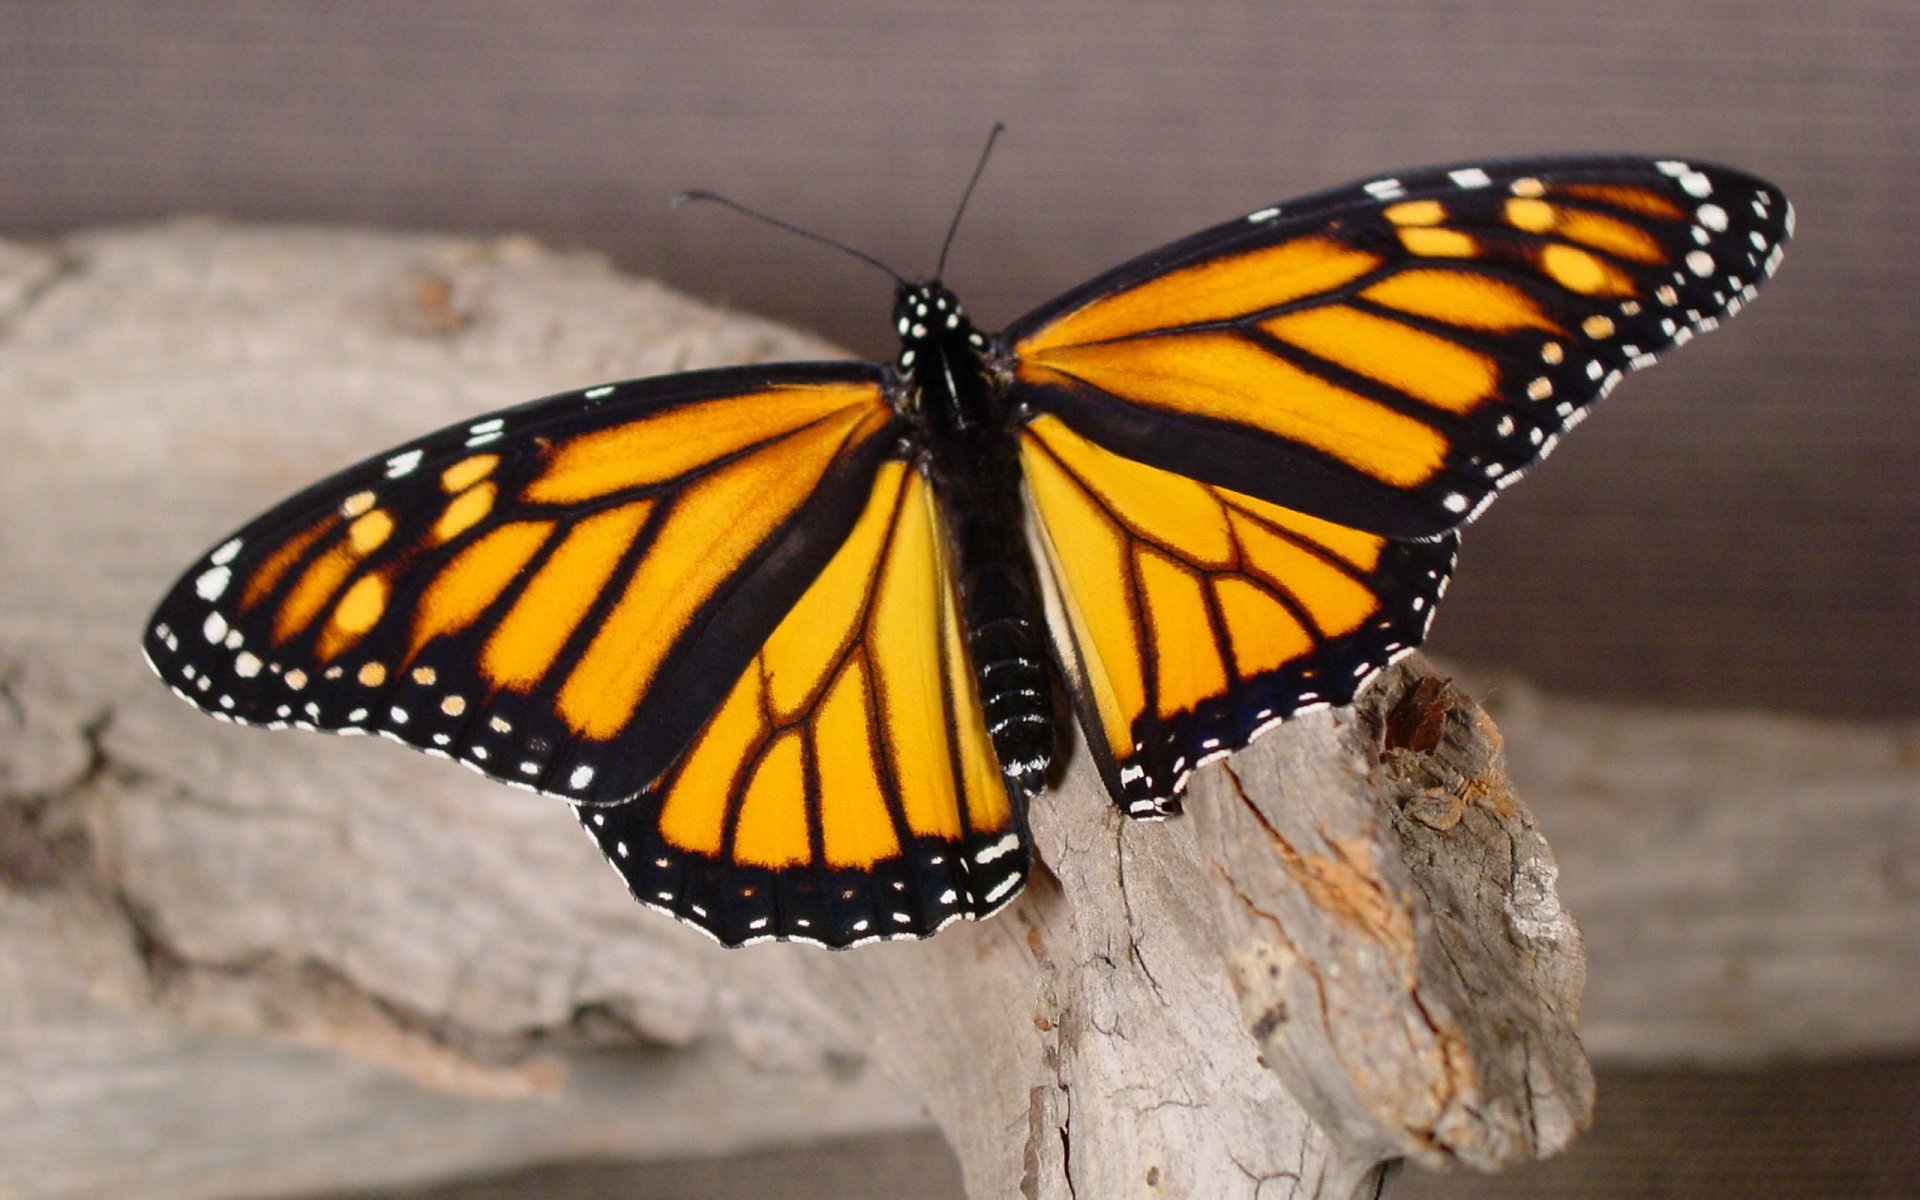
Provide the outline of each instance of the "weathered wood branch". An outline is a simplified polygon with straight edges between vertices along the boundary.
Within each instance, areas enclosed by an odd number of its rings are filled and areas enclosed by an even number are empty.
[[[1412,660],[1352,710],[1304,717],[1196,780],[1186,817],[1153,827],[1125,823],[1077,771],[1033,813],[1043,871],[1003,917],[932,940],[834,955],[791,946],[730,953],[635,907],[564,812],[386,744],[226,729],[170,699],[137,662],[138,623],[177,568],[240,518],[324,470],[443,422],[589,380],[823,351],[791,334],[693,305],[585,259],[523,245],[187,224],[0,249],[0,431],[14,454],[0,488],[0,980],[0,1191],[67,1196],[119,1194],[137,1169],[146,1194],[201,1197],[367,1184],[560,1156],[714,1153],[764,1142],[938,1121],[957,1150],[974,1196],[1348,1196],[1390,1155],[1489,1168],[1554,1151],[1585,1119],[1591,1087],[1573,1027],[1581,982],[1580,938],[1556,899],[1554,862],[1501,772],[1499,738],[1482,713]],[[1884,933],[1863,916],[1861,945]],[[1637,920],[1625,895],[1610,917]]]

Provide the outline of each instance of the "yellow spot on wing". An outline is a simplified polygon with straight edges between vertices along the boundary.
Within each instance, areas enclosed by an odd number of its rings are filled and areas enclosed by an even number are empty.
[[[811,859],[807,806],[807,793],[801,737],[796,731],[781,734],[764,753],[742,799],[735,836],[734,858],[741,863],[769,867],[791,866]]]
[[[1630,281],[1620,272],[1584,250],[1561,244],[1549,244],[1541,249],[1539,257],[1541,269],[1559,285],[1582,294],[1631,294],[1633,289]]]
[[[766,440],[788,436],[809,425],[830,419],[837,423],[885,405],[874,384],[833,383],[783,386],[693,403],[563,442],[554,450],[545,471],[527,486],[525,498],[538,503],[571,503],[603,496],[615,491],[667,482]]]
[[[1556,222],[1554,207],[1541,199],[1515,197],[1505,202],[1505,213],[1507,221],[1515,227],[1529,232],[1544,233],[1552,229]]]
[[[346,543],[333,545],[311,562],[290,591],[277,612],[274,627],[275,644],[283,643],[305,629],[326,602],[331,599],[358,559]]]
[[[1401,487],[1415,487],[1432,478],[1444,461],[1447,445],[1443,436],[1426,424],[1301,369],[1228,332],[1193,334],[1071,347],[1049,352],[1043,364],[1136,404],[1241,425],[1309,446],[1384,482]]]
[[[1331,239],[1308,237],[1171,271],[1132,288],[1094,300],[1042,327],[1015,348],[1023,365],[1059,348],[1108,340],[1176,326],[1241,317],[1342,286],[1380,265],[1380,259]]]
[[[364,556],[385,542],[395,525],[391,517],[385,510],[375,509],[355,519],[348,527],[348,540],[356,555]]]
[[[1491,359],[1449,340],[1399,322],[1343,306],[1332,306],[1305,310],[1264,322],[1261,327],[1321,358],[1393,386],[1423,402],[1451,412],[1467,412],[1494,394],[1499,374]]]
[[[487,476],[494,470],[500,460],[498,454],[482,454],[468,457],[446,468],[441,475],[441,486],[450,494],[458,493]]]
[[[491,509],[497,494],[497,486],[488,481],[463,493],[451,501],[434,526],[433,535],[436,541],[444,543],[453,539],[483,519]]]
[[[1526,328],[1558,331],[1559,327],[1525,292],[1513,286],[1475,274],[1443,269],[1410,269],[1363,290],[1362,298],[1412,314],[1466,328],[1505,332]]]
[[[334,610],[331,624],[344,633],[358,635],[372,628],[384,612],[388,590],[386,581],[377,574],[368,574],[356,581],[346,592]]]
[[[356,678],[363,686],[372,687],[378,687],[387,680],[387,672],[385,666],[378,662],[366,662],[358,672]]]
[[[1472,236],[1456,230],[1426,227],[1409,227],[1400,229],[1400,240],[1409,253],[1424,257],[1475,257],[1480,253],[1478,244]]]
[[[1407,201],[1392,205],[1384,210],[1383,215],[1393,224],[1405,226],[1429,226],[1437,224],[1446,217],[1446,209],[1438,200],[1427,200]]]
[[[503,688],[525,689],[542,680],[565,643],[607,583],[624,551],[632,544],[654,504],[641,501],[603,511],[578,523],[565,537],[523,591],[487,641],[481,656],[481,667],[491,681]]]

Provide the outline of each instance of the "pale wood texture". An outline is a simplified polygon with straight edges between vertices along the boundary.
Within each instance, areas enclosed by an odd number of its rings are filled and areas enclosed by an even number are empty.
[[[1587,1116],[1591,1082],[1573,1029],[1582,975],[1580,937],[1556,898],[1554,860],[1505,780],[1493,726],[1457,692],[1406,694],[1431,668],[1412,661],[1356,709],[1298,720],[1196,782],[1187,818],[1152,827],[1123,823],[1077,773],[1034,811],[1044,871],[1004,917],[923,943],[834,955],[788,946],[730,954],[634,906],[562,809],[385,744],[222,728],[168,697],[137,660],[139,622],[175,570],[241,518],[323,471],[438,424],[570,385],[727,361],[821,355],[823,347],[528,243],[226,227],[198,222],[0,248],[0,507],[0,1013],[0,1194],[234,1196],[378,1183],[569,1155],[681,1155],[936,1120],[956,1148],[973,1196],[1351,1196],[1387,1156],[1492,1168],[1563,1147]],[[1860,773],[1854,808],[1898,835],[1911,808],[1911,741],[1795,725],[1799,755],[1846,737]],[[1810,973],[1778,970],[1760,993],[1786,1011],[1716,1021],[1727,1054],[1777,1049],[1833,1012]],[[1850,1001],[1897,977],[1915,890],[1896,872],[1882,894],[1851,896],[1847,965],[1884,955]],[[1694,744],[1635,734],[1638,754],[1664,753],[1666,793],[1685,792]],[[1634,767],[1601,754],[1567,787],[1631,792]],[[1635,1041],[1661,1005],[1654,976],[1616,1027]],[[1618,714],[1573,712],[1588,746],[1620,735]],[[1644,928],[1647,896],[1612,896],[1607,919]],[[1854,1048],[1905,1025],[1883,1014],[1845,1026]],[[1663,1047],[1715,1022],[1682,1005]],[[1717,961],[1705,933],[1667,948],[1702,965]],[[1731,760],[1749,751],[1732,729],[1703,745]],[[1698,825],[1668,830],[1673,862]],[[1754,881],[1727,873],[1722,904]],[[1701,785],[1691,807],[1734,800]]]

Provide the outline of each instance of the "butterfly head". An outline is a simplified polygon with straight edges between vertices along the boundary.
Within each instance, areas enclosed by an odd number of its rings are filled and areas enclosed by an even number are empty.
[[[901,284],[897,290],[893,316],[895,329],[902,343],[898,363],[903,374],[912,374],[917,363],[927,357],[931,346],[962,343],[977,352],[985,352],[986,339],[973,327],[957,297],[938,280]]]

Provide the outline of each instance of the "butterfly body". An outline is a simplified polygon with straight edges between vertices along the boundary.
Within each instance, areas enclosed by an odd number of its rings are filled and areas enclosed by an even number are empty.
[[[382,735],[569,803],[637,899],[732,945],[777,938],[843,947],[990,915],[1018,894],[1029,865],[1025,813],[1060,742],[1054,687],[1069,701],[1095,775],[1129,817],[1170,815],[1194,771],[1294,714],[1349,703],[1379,672],[1422,641],[1454,565],[1459,529],[1542,456],[1627,374],[1742,309],[1778,265],[1793,215],[1779,189],[1738,171],[1675,160],[1609,156],[1459,164],[1376,178],[1249,213],[1126,263],[984,337],[941,284],[902,284],[893,312],[902,347],[894,363],[793,363],[705,371],[589,387],[473,419],[351,466],[273,507],[196,560],[157,607],[142,646],[160,677],[191,704],[230,722]]]
[[[937,281],[900,287],[895,303],[895,327],[901,338],[894,404],[915,423],[954,558],[962,621],[988,731],[1003,773],[1028,796],[1039,793],[1055,747],[1052,679],[1048,671],[1043,606],[1033,560],[1024,535],[1023,491],[1014,418],[1003,380],[992,368],[992,342],[975,330],[955,296]]]

